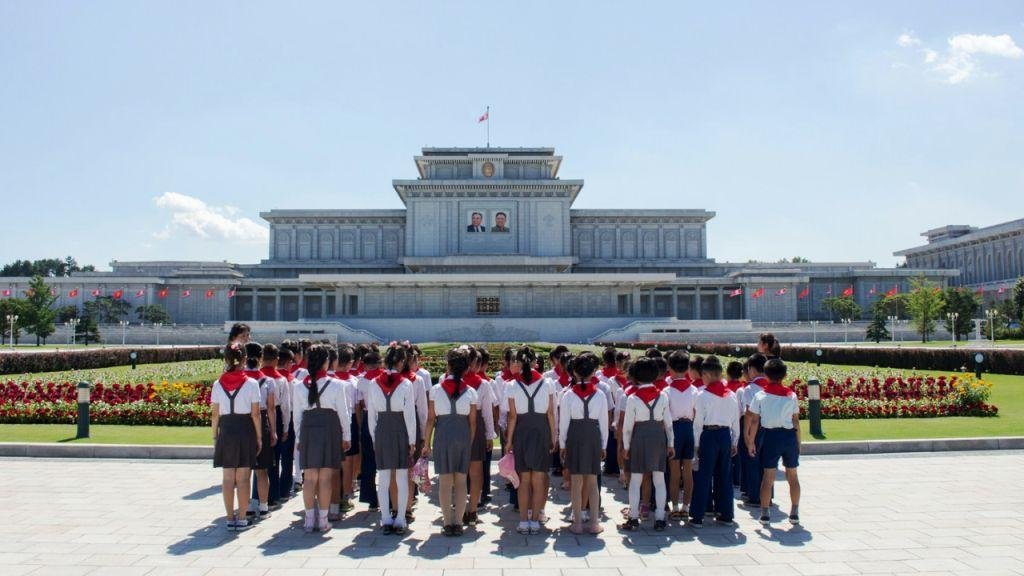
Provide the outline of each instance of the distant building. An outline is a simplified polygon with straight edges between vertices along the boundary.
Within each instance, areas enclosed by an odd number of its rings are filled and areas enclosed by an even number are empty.
[[[850,290],[866,310],[873,299],[894,288],[906,292],[911,277],[922,274],[943,284],[960,273],[936,261],[923,269],[879,268],[870,262],[756,264],[718,263],[708,257],[706,226],[716,214],[702,209],[573,209],[584,181],[558,177],[563,159],[550,148],[426,148],[414,159],[419,178],[393,180],[391,185],[406,207],[398,210],[273,210],[260,214],[271,226],[267,258],[254,266],[217,262],[112,262],[112,271],[52,280],[60,289],[59,305],[81,305],[95,294],[110,295],[117,291],[133,304],[160,303],[179,324],[221,324],[235,320],[286,326],[293,332],[329,333],[341,339],[488,340],[540,340],[581,341],[640,337],[675,332],[752,330],[752,322],[789,323],[829,317],[821,308],[821,299]],[[24,289],[27,279],[10,279],[12,290]]]
[[[982,228],[963,225],[949,225],[927,231],[921,234],[927,238],[927,244],[895,252],[896,256],[905,256],[907,268],[933,270],[938,269],[959,271],[959,275],[951,278],[951,285],[964,286],[997,292],[1024,275],[1024,218]]]

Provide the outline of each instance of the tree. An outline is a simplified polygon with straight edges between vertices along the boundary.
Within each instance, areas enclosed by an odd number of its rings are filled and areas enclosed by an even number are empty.
[[[17,260],[0,268],[0,276],[11,277],[29,277],[33,276],[54,277],[66,277],[80,271],[96,271],[93,265],[80,266],[73,257],[68,256],[62,259],[56,258],[50,258],[32,261],[26,260]]]
[[[83,307],[84,315],[89,315],[97,324],[112,324],[124,319],[127,317],[131,310],[131,305],[127,301],[120,299],[115,299],[110,296],[101,296],[92,301],[86,302]]]
[[[872,315],[872,321],[866,331],[866,338],[877,343],[883,340],[889,340],[892,336],[887,325],[888,320],[887,317],[885,302],[883,298],[879,298],[874,301],[871,307]]]
[[[1024,323],[1024,277],[1020,277],[1015,284],[1011,299],[1014,305],[1015,319]]]
[[[782,258],[777,262],[781,264],[790,263],[797,264],[806,263],[810,263],[809,259],[799,256],[795,256],[790,259]]]
[[[146,323],[160,323],[171,324],[171,317],[164,307],[158,304],[151,304],[139,306],[134,310],[139,320]]]
[[[922,336],[922,342],[927,342],[929,337],[935,332],[936,322],[944,306],[944,300],[943,295],[937,284],[927,281],[923,275],[910,281],[912,288],[907,297],[907,307],[916,330]]]
[[[837,316],[841,320],[852,320],[858,318],[862,315],[862,309],[851,296],[842,296],[838,297],[827,297],[823,299],[821,304],[824,311],[829,312],[830,316]]]
[[[955,323],[956,340],[964,340],[975,328],[974,318],[978,314],[981,304],[980,299],[973,292],[961,287],[956,289],[950,287],[943,292],[944,304],[941,312],[945,323],[946,330],[952,333],[954,329],[953,323],[948,317],[948,313],[956,313],[958,317]]]
[[[36,346],[45,343],[47,337],[55,331],[54,323],[56,318],[56,312],[52,307],[57,298],[51,294],[50,288],[46,284],[42,276],[36,275],[30,281],[24,308],[26,317],[23,321],[26,331],[36,336]]]
[[[7,338],[11,337],[16,344],[18,341],[18,333],[11,335],[11,326],[6,317],[16,314],[19,318],[17,326],[22,326],[22,319],[25,315],[25,300],[18,298],[5,298],[0,301],[0,324],[2,324],[2,330],[0,338],[0,344],[7,343]]]
[[[886,316],[895,316],[900,319],[907,319],[909,316],[909,309],[907,303],[907,294],[900,293],[890,296],[883,295],[878,301],[881,302]]]
[[[56,309],[56,322],[63,323],[79,317],[79,311],[77,307],[73,305],[66,305]]]

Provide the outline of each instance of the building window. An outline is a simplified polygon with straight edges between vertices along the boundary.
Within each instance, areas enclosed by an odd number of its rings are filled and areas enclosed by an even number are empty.
[[[351,316],[358,315],[358,295],[348,295],[347,310],[347,314]]]
[[[500,315],[500,298],[496,297],[478,297],[476,300],[476,311],[477,315]]]

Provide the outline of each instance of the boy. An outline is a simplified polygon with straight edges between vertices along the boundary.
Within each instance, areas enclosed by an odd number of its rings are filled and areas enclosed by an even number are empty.
[[[791,505],[789,520],[792,525],[799,525],[798,509],[800,497],[800,486],[797,473],[801,440],[799,425],[799,407],[795,393],[782,384],[788,369],[781,359],[768,360],[764,367],[767,380],[764,389],[755,395],[749,407],[750,415],[745,441],[748,453],[753,459],[756,453],[755,438],[760,428],[763,434],[759,455],[759,463],[763,471],[760,493],[760,522],[767,527],[770,523],[770,502],[776,468],[781,457],[790,491]]]
[[[747,383],[740,393],[740,411],[744,421],[743,425],[745,430],[749,428],[751,415],[748,409],[749,405],[767,382],[763,372],[767,358],[758,352],[749,357],[746,363],[747,367]],[[744,495],[743,503],[747,508],[755,509],[760,507],[760,489],[762,478],[762,470],[756,455],[744,459],[744,469],[741,476],[741,491]],[[755,450],[760,446],[762,434],[757,434],[754,439]]]
[[[714,484],[716,520],[724,524],[732,524],[734,516],[732,493],[730,489],[731,477],[731,457],[736,454],[739,437],[739,409],[737,397],[726,385],[722,378],[722,365],[716,356],[708,356],[700,366],[705,389],[696,397],[695,414],[693,425],[694,442],[698,460],[698,467],[690,511],[692,527],[703,528],[703,517],[708,504],[710,490]]]

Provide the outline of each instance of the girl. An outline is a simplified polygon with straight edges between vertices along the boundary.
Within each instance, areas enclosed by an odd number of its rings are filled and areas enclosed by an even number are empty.
[[[432,383],[420,376],[419,367],[419,349],[405,342],[404,346],[407,356],[407,360],[403,374],[413,385],[415,400],[416,422],[416,436],[415,449],[409,469],[409,490],[406,517],[407,523],[411,523],[414,519],[412,511],[416,501],[417,488],[412,473],[412,465],[419,459],[425,443],[425,433],[428,414],[429,392]],[[393,490],[392,497],[397,494]]]
[[[362,366],[362,373],[357,380],[358,394],[361,418],[360,431],[360,451],[361,455],[360,464],[360,501],[367,502],[370,513],[379,511],[376,481],[377,471],[374,448],[369,419],[368,399],[371,389],[376,387],[375,380],[385,372],[380,368],[381,361],[379,352],[372,347],[366,346],[361,360]]]
[[[313,373],[306,377],[302,385],[295,388],[296,393],[293,399],[293,418],[297,432],[296,443],[299,454],[299,462],[303,471],[303,498],[305,511],[304,530],[308,534],[317,526],[322,533],[332,528],[328,516],[332,492],[333,477],[341,463],[343,453],[348,449],[351,436],[347,425],[350,419],[342,383],[328,376],[330,354],[326,346],[314,345],[308,349],[306,356],[308,369]]]
[[[407,479],[416,441],[416,417],[413,384],[401,373],[406,363],[406,353],[403,347],[392,345],[387,350],[384,361],[386,371],[375,378],[368,388],[365,399],[378,474],[377,485],[377,494],[381,515],[381,529],[384,534],[404,535],[407,528],[406,514],[409,485]],[[392,517],[390,489],[392,478],[396,478],[396,514]]]
[[[494,433],[491,385],[480,376],[481,368],[481,356],[478,350],[472,347],[466,347],[470,363],[469,372],[464,379],[465,383],[476,391],[478,407],[475,426],[477,433],[473,438],[470,457],[469,482],[469,505],[462,523],[472,526],[478,523],[478,509],[480,502],[484,479],[483,465],[487,460],[487,453],[491,448]]]
[[[555,375],[551,381],[554,392],[556,431],[559,425],[559,408],[562,398],[571,390],[572,376],[569,366],[576,356],[567,351],[555,358],[553,370]],[[557,475],[561,475],[562,479],[561,489],[570,490],[572,470],[566,467],[561,455],[560,444],[553,460]]]
[[[670,461],[669,496],[672,503],[672,519],[683,519],[687,517],[693,491],[693,470],[694,442],[693,429],[694,407],[698,389],[692,385],[687,375],[689,356],[685,350],[676,350],[669,355],[668,360],[670,377],[667,392],[670,410],[673,423],[674,449],[674,459]],[[682,481],[682,506],[679,508],[680,477]]]
[[[544,380],[541,374],[531,368],[537,359],[531,348],[524,346],[518,350],[510,367],[515,382],[509,393],[507,452],[514,455],[517,473],[521,481],[518,493],[520,521],[517,530],[521,534],[538,534],[540,530],[540,514],[544,507],[547,493],[546,481],[552,455],[555,451],[555,435],[554,403],[550,386]]]
[[[251,515],[255,518],[262,519],[269,516],[270,476],[269,471],[274,465],[274,452],[277,442],[276,424],[275,381],[260,371],[263,358],[263,345],[251,341],[245,345],[246,357],[246,375],[259,383],[260,398],[261,444],[255,468],[257,502],[251,503]]]
[[[465,350],[453,349],[447,354],[447,373],[441,382],[431,389],[425,438],[430,438],[433,432],[433,450],[428,446],[423,450],[427,456],[433,452],[434,468],[439,477],[439,499],[442,512],[443,532],[445,536],[461,536],[463,532],[462,520],[467,502],[467,477],[470,467],[470,449],[474,436],[481,432],[477,428],[477,392],[466,385],[463,380],[470,368],[469,357]]]
[[[606,394],[599,390],[599,381],[595,374],[599,364],[597,357],[586,351],[572,362],[571,369],[575,377],[573,386],[562,398],[559,405],[559,443],[563,465],[571,472],[571,485],[573,520],[570,531],[575,534],[582,534],[582,512],[584,497],[589,504],[590,534],[597,534],[603,531],[600,523],[598,478],[608,439],[608,402]]]
[[[637,360],[633,367],[633,372],[637,385],[627,400],[623,425],[623,444],[631,476],[629,490],[629,518],[620,528],[630,532],[639,529],[640,499],[640,490],[644,474],[650,472],[655,491],[655,530],[662,531],[666,528],[665,514],[666,494],[665,476],[666,456],[670,459],[674,457],[674,443],[673,426],[666,393],[660,391],[652,384],[658,377],[658,366],[655,359],[645,357]]]
[[[768,332],[760,334],[757,346],[758,353],[765,355],[768,359],[777,358],[781,358],[781,345],[778,341],[773,333]]]
[[[617,358],[619,352],[613,347],[606,347],[602,353],[603,366],[597,377],[608,386],[613,400],[609,405],[611,424],[611,429],[615,431],[615,421],[613,416],[617,401],[622,392],[620,384],[617,378],[620,374]],[[606,455],[604,465],[604,474],[611,475],[618,475],[620,471],[618,459],[617,438],[615,434],[611,432],[606,447]]]
[[[274,416],[274,424],[272,428],[277,438],[273,453],[273,464],[269,473],[269,511],[278,510],[281,506],[280,501],[288,497],[284,494],[286,485],[290,489],[290,473],[288,485],[281,482],[284,477],[284,471],[281,465],[282,443],[288,440],[288,433],[291,417],[290,402],[291,396],[287,379],[278,369],[281,352],[276,345],[267,343],[263,348],[263,360],[261,368],[261,374],[273,383],[273,389],[274,409],[270,411]]]
[[[211,419],[215,446],[214,467],[223,469],[222,480],[222,492],[226,515],[226,526],[229,531],[247,530],[252,524],[243,514],[248,509],[250,488],[249,477],[262,443],[259,407],[260,395],[258,384],[243,372],[245,353],[242,345],[235,343],[225,347],[224,356],[228,369],[213,385],[211,396]],[[236,493],[242,517],[234,510],[234,497]]]
[[[336,376],[343,384],[346,395],[346,403],[350,411],[349,429],[351,438],[350,447],[346,452],[342,466],[342,484],[341,489],[342,495],[339,513],[347,513],[353,509],[351,498],[354,492],[354,484],[358,469],[360,454],[360,430],[359,421],[361,417],[357,408],[359,401],[358,383],[356,377],[352,372],[354,356],[354,351],[352,347],[346,344],[339,347],[336,371]]]

